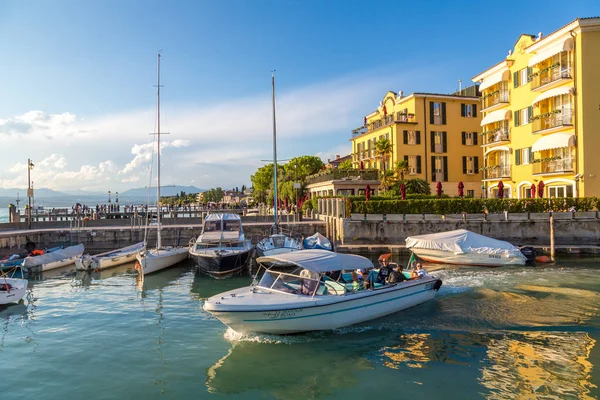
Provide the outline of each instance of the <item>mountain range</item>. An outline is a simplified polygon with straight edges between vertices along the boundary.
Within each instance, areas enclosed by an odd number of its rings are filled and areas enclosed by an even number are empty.
[[[107,197],[108,192],[92,192],[80,190],[76,190],[65,192],[61,192],[46,188],[36,188],[34,194],[37,199],[73,197],[79,198],[88,196],[99,197]],[[168,186],[161,186],[161,196],[173,196],[183,191],[188,194],[193,193],[198,193],[206,191],[208,189],[203,189],[192,186],[186,186],[170,185]],[[27,188],[0,188],[0,197],[17,198],[17,194],[20,199],[27,199]],[[128,197],[142,198],[148,196],[149,188],[134,188],[119,193],[119,197],[127,198]],[[154,196],[156,192],[156,186],[150,189],[151,196]],[[115,193],[113,192],[111,197],[114,199]]]

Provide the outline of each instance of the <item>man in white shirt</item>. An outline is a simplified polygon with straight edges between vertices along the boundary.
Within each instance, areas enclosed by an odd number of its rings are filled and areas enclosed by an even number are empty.
[[[424,277],[428,275],[427,274],[425,270],[422,267],[420,263],[417,263],[416,268],[417,275],[418,279],[419,279]]]

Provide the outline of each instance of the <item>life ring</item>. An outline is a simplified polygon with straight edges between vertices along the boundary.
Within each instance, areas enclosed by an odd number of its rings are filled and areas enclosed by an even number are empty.
[[[539,256],[538,255],[535,259],[536,263],[548,263],[552,262],[552,259],[550,257],[543,255]]]

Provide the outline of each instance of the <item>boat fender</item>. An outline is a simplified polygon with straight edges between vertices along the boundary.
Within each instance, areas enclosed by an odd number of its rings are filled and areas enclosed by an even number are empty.
[[[548,263],[552,261],[550,257],[543,255],[541,256],[539,256],[535,257],[535,261],[538,263]]]
[[[440,279],[438,279],[434,284],[433,288],[436,292],[437,291],[441,288],[442,284],[442,280]]]

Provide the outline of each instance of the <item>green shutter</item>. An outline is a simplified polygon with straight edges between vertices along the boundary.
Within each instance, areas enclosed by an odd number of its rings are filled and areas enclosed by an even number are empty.
[[[447,152],[447,133],[448,132],[444,131],[442,133],[442,152],[445,153]]]
[[[420,131],[416,131],[416,143],[418,146],[421,142],[420,137]]]
[[[473,115],[471,116],[476,117],[477,115],[477,106],[478,105],[474,104],[472,106],[473,111]]]
[[[474,159],[474,173],[479,173],[479,167],[478,156],[475,156]]]
[[[467,158],[468,157],[464,156],[462,157],[463,173],[463,174],[467,174]]]
[[[431,145],[430,143],[431,148],[431,152],[434,153],[435,153],[435,132],[433,131],[432,130],[430,135],[431,137]]]
[[[441,103],[442,121],[442,125],[446,125],[446,103],[444,102]]]
[[[419,174],[421,174],[421,156],[419,155],[420,156],[416,156],[417,164],[416,169],[417,167],[417,171],[415,171]]]
[[[429,109],[430,113],[430,124],[434,124],[434,104],[431,100]]]
[[[448,158],[447,156],[443,156],[443,166],[444,172],[443,170],[444,178],[444,182],[447,182],[448,180]]]
[[[520,125],[520,110],[515,110],[513,116],[514,114],[514,126],[517,127]]]
[[[404,144],[408,144],[408,132],[409,131],[405,130],[403,132],[403,142]]]
[[[466,116],[466,104],[462,103],[461,104],[461,116],[464,117]]]
[[[472,133],[473,137],[473,143],[474,145],[478,145],[478,132],[474,132]]]
[[[528,75],[527,81],[530,82],[532,81],[531,75],[532,73],[532,69],[531,67],[527,67],[527,77]]]
[[[435,156],[431,156],[431,181],[433,182],[437,181],[434,179],[436,178],[435,165]]]
[[[515,165],[521,165],[521,149],[515,149]]]
[[[524,122],[525,123],[530,123],[531,121],[532,116],[533,118],[533,106],[529,106],[528,109],[528,121]]]
[[[462,145],[466,145],[466,132],[463,131],[461,134]]]
[[[514,71],[516,72],[513,72],[513,78],[514,88],[517,88],[519,85],[518,79],[519,75],[518,76],[518,71]]]

